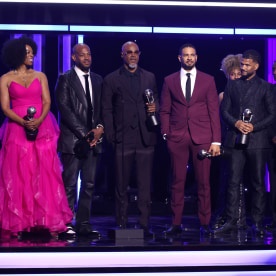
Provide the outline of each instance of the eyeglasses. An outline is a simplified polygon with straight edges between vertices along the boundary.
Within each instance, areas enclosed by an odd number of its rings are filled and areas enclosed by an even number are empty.
[[[129,55],[133,54],[136,55],[140,55],[141,52],[137,50],[135,51],[126,51],[126,54]]]

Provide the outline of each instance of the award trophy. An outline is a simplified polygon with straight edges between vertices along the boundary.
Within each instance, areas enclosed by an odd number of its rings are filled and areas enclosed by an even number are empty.
[[[28,142],[29,141],[35,141],[38,133],[38,129],[34,130],[32,130],[25,128],[25,130]],[[29,121],[33,120],[34,116],[36,112],[36,108],[32,106],[30,106],[27,110],[27,115],[25,115],[23,119],[27,121]]]
[[[86,140],[92,141],[94,138],[94,132],[91,132],[88,134],[80,140],[77,141],[73,149],[75,154],[78,159],[82,159],[86,157],[90,149],[90,145],[88,141]]]
[[[212,153],[207,151],[207,150],[202,149],[202,151],[201,149],[198,153],[198,159],[203,160],[206,158],[210,159],[211,157],[212,159]],[[224,155],[224,149],[222,146],[220,149],[220,155],[218,156],[214,156],[217,157],[222,157],[220,156]]]
[[[248,145],[249,141],[249,134],[247,134],[239,133],[236,140],[236,144],[244,147]],[[246,123],[250,123],[252,119],[253,115],[251,110],[249,109],[245,109],[242,115],[242,121]]]
[[[147,125],[148,123],[150,127],[154,127],[158,126],[158,122],[157,119],[155,112],[150,112],[152,113],[147,113],[148,118],[147,119]],[[146,89],[144,93],[145,97],[147,103],[152,104],[150,103],[154,103],[153,91],[150,89]]]

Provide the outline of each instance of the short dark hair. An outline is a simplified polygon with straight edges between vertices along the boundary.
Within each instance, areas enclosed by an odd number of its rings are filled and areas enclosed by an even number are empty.
[[[182,45],[181,46],[179,49],[179,55],[183,54],[182,53],[182,50],[185,48],[189,47],[194,49],[196,52],[196,49],[194,45],[190,43],[186,43]]]
[[[257,53],[257,51],[253,49],[248,49],[250,50],[246,50],[243,54],[243,58],[246,59],[252,59],[253,61],[258,63],[259,65],[261,62],[261,57],[259,53],[258,51]]]
[[[12,39],[5,42],[2,49],[2,58],[4,62],[9,68],[13,70],[16,69],[23,64],[26,57],[26,45],[29,45],[32,49],[35,56],[37,52],[37,46],[33,39],[30,38],[26,36],[21,36],[20,38],[16,39]]]

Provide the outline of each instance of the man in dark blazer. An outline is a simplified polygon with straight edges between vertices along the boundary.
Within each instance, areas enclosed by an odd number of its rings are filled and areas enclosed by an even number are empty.
[[[92,195],[94,184],[98,155],[101,151],[100,139],[103,132],[103,123],[101,119],[101,99],[102,77],[90,71],[91,61],[91,55],[90,48],[84,44],[78,44],[73,47],[72,56],[75,66],[60,76],[57,82],[55,94],[59,113],[59,120],[61,133],[58,143],[58,149],[61,154],[61,159],[63,166],[63,171],[62,175],[69,204],[73,213],[76,212],[76,230],[79,235],[99,235],[98,231],[94,230],[90,222]],[[81,157],[74,149],[76,145],[79,141],[87,141],[90,147]],[[81,184],[78,203],[77,200],[77,189],[76,189],[79,172],[80,172]],[[74,233],[74,228],[71,223],[68,227],[69,233]],[[88,136],[92,131],[94,135],[88,139]]]
[[[154,151],[154,146],[156,142],[156,130],[146,123],[149,114],[156,111],[158,107],[158,99],[156,83],[154,74],[145,70],[138,66],[140,51],[136,43],[130,41],[123,44],[121,54],[123,61],[123,66],[110,74],[104,79],[103,88],[102,106],[105,129],[105,135],[108,142],[114,145],[115,153],[116,183],[115,198],[116,196],[116,223],[121,229],[127,226],[127,218],[128,196],[127,192],[134,161],[136,165],[136,170],[138,193],[138,208],[140,212],[139,224],[144,231],[145,236],[151,236],[152,234],[149,230],[148,225],[150,213],[151,191],[151,181]],[[155,103],[146,103],[144,95],[146,89],[152,89]]]
[[[161,131],[163,137],[167,142],[168,147],[171,157],[171,163],[173,174],[173,178],[171,190],[171,206],[173,214],[172,225],[164,234],[169,235],[173,235],[180,234],[182,230],[180,225],[184,206],[184,190],[186,178],[188,161],[190,152],[192,153],[193,161],[198,188],[198,214],[201,226],[200,230],[202,234],[211,234],[209,226],[211,214],[210,187],[209,181],[211,160],[207,158],[203,160],[198,160],[198,152],[203,149],[211,153],[212,157],[220,154],[221,135],[219,114],[218,95],[213,77],[197,70],[195,66],[197,61],[197,56],[195,47],[191,44],[185,44],[180,47],[178,58],[181,65],[181,70],[166,77],[164,83],[161,95],[160,109]]]
[[[265,167],[267,155],[267,150],[271,147],[268,135],[268,130],[275,118],[275,105],[274,96],[270,84],[257,76],[256,72],[259,67],[260,61],[260,56],[258,52],[254,50],[248,50],[243,53],[241,64],[242,78],[229,82],[226,87],[221,107],[221,112],[222,118],[228,126],[224,146],[229,149],[231,154],[229,160],[229,172],[230,172],[228,184],[226,209],[227,215],[227,221],[220,229],[213,231],[216,233],[226,233],[237,229],[239,189],[242,178],[244,166],[247,161],[250,173],[248,177],[250,178],[252,202],[252,229],[255,234],[260,235],[264,235],[263,224],[262,226],[266,204],[265,193]],[[249,109],[253,116],[243,116],[245,109]],[[239,137],[249,137],[248,143],[242,142],[246,139],[239,139]]]

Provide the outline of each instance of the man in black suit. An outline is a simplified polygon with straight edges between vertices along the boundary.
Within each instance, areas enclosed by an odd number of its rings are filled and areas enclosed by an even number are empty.
[[[267,165],[269,173],[270,189],[270,194],[272,213],[272,224],[267,224],[266,227],[267,230],[270,231],[276,230],[276,117],[273,124],[270,128],[269,135],[269,136],[272,147],[272,150],[269,150],[268,157]],[[274,77],[275,82],[276,80],[276,61],[275,61],[272,68],[272,72]],[[276,84],[274,84],[273,87],[273,92],[276,97]]]
[[[243,53],[241,64],[242,78],[227,83],[222,104],[221,111],[222,118],[228,126],[228,128],[225,139],[225,147],[229,149],[230,153],[229,164],[229,178],[227,195],[228,195],[226,207],[227,215],[227,222],[220,228],[214,231],[216,233],[225,233],[237,229],[238,212],[239,188],[242,178],[245,162],[248,162],[250,175],[252,203],[252,231],[258,235],[264,235],[263,224],[262,226],[266,202],[265,197],[265,169],[267,149],[271,147],[268,137],[268,129],[273,122],[275,115],[275,111],[274,96],[272,92],[271,85],[256,75],[256,72],[259,67],[260,61],[260,56],[258,52],[254,50],[249,50]],[[252,120],[242,120],[242,115],[245,109],[250,109],[253,115]],[[237,137],[242,134],[246,135],[249,139],[248,144],[242,144],[237,142]]]
[[[127,224],[127,211],[128,201],[127,188],[129,183],[134,161],[136,166],[138,193],[138,208],[140,212],[139,224],[146,236],[152,234],[148,228],[151,198],[150,194],[151,188],[151,179],[154,151],[154,146],[156,142],[156,132],[146,124],[148,114],[157,110],[158,100],[156,83],[154,74],[143,69],[138,66],[140,51],[138,45],[133,42],[126,42],[122,47],[121,56],[123,60],[123,66],[110,74],[104,79],[103,88],[102,106],[103,112],[103,118],[105,126],[105,134],[108,142],[112,143],[115,150],[116,182],[116,223],[121,228],[125,228]],[[147,88],[153,91],[155,102],[150,104],[145,104],[144,93]]]
[[[76,212],[76,230],[79,235],[94,235],[99,236],[99,232],[94,230],[90,222],[92,196],[98,156],[101,151],[100,139],[103,132],[103,124],[101,118],[101,99],[102,77],[90,71],[91,61],[92,62],[90,48],[84,44],[78,44],[73,47],[72,56],[75,66],[60,76],[57,82],[55,94],[59,113],[59,118],[61,134],[58,143],[58,149],[61,154],[61,160],[63,164],[63,173],[62,175],[69,204],[73,213]],[[90,147],[82,156],[76,155],[74,149],[78,141],[87,141]],[[79,172],[80,172],[81,184],[78,203],[77,202],[77,189],[76,189]],[[74,233],[74,228],[72,224],[68,226],[68,234]],[[92,138],[87,136],[93,132]]]

